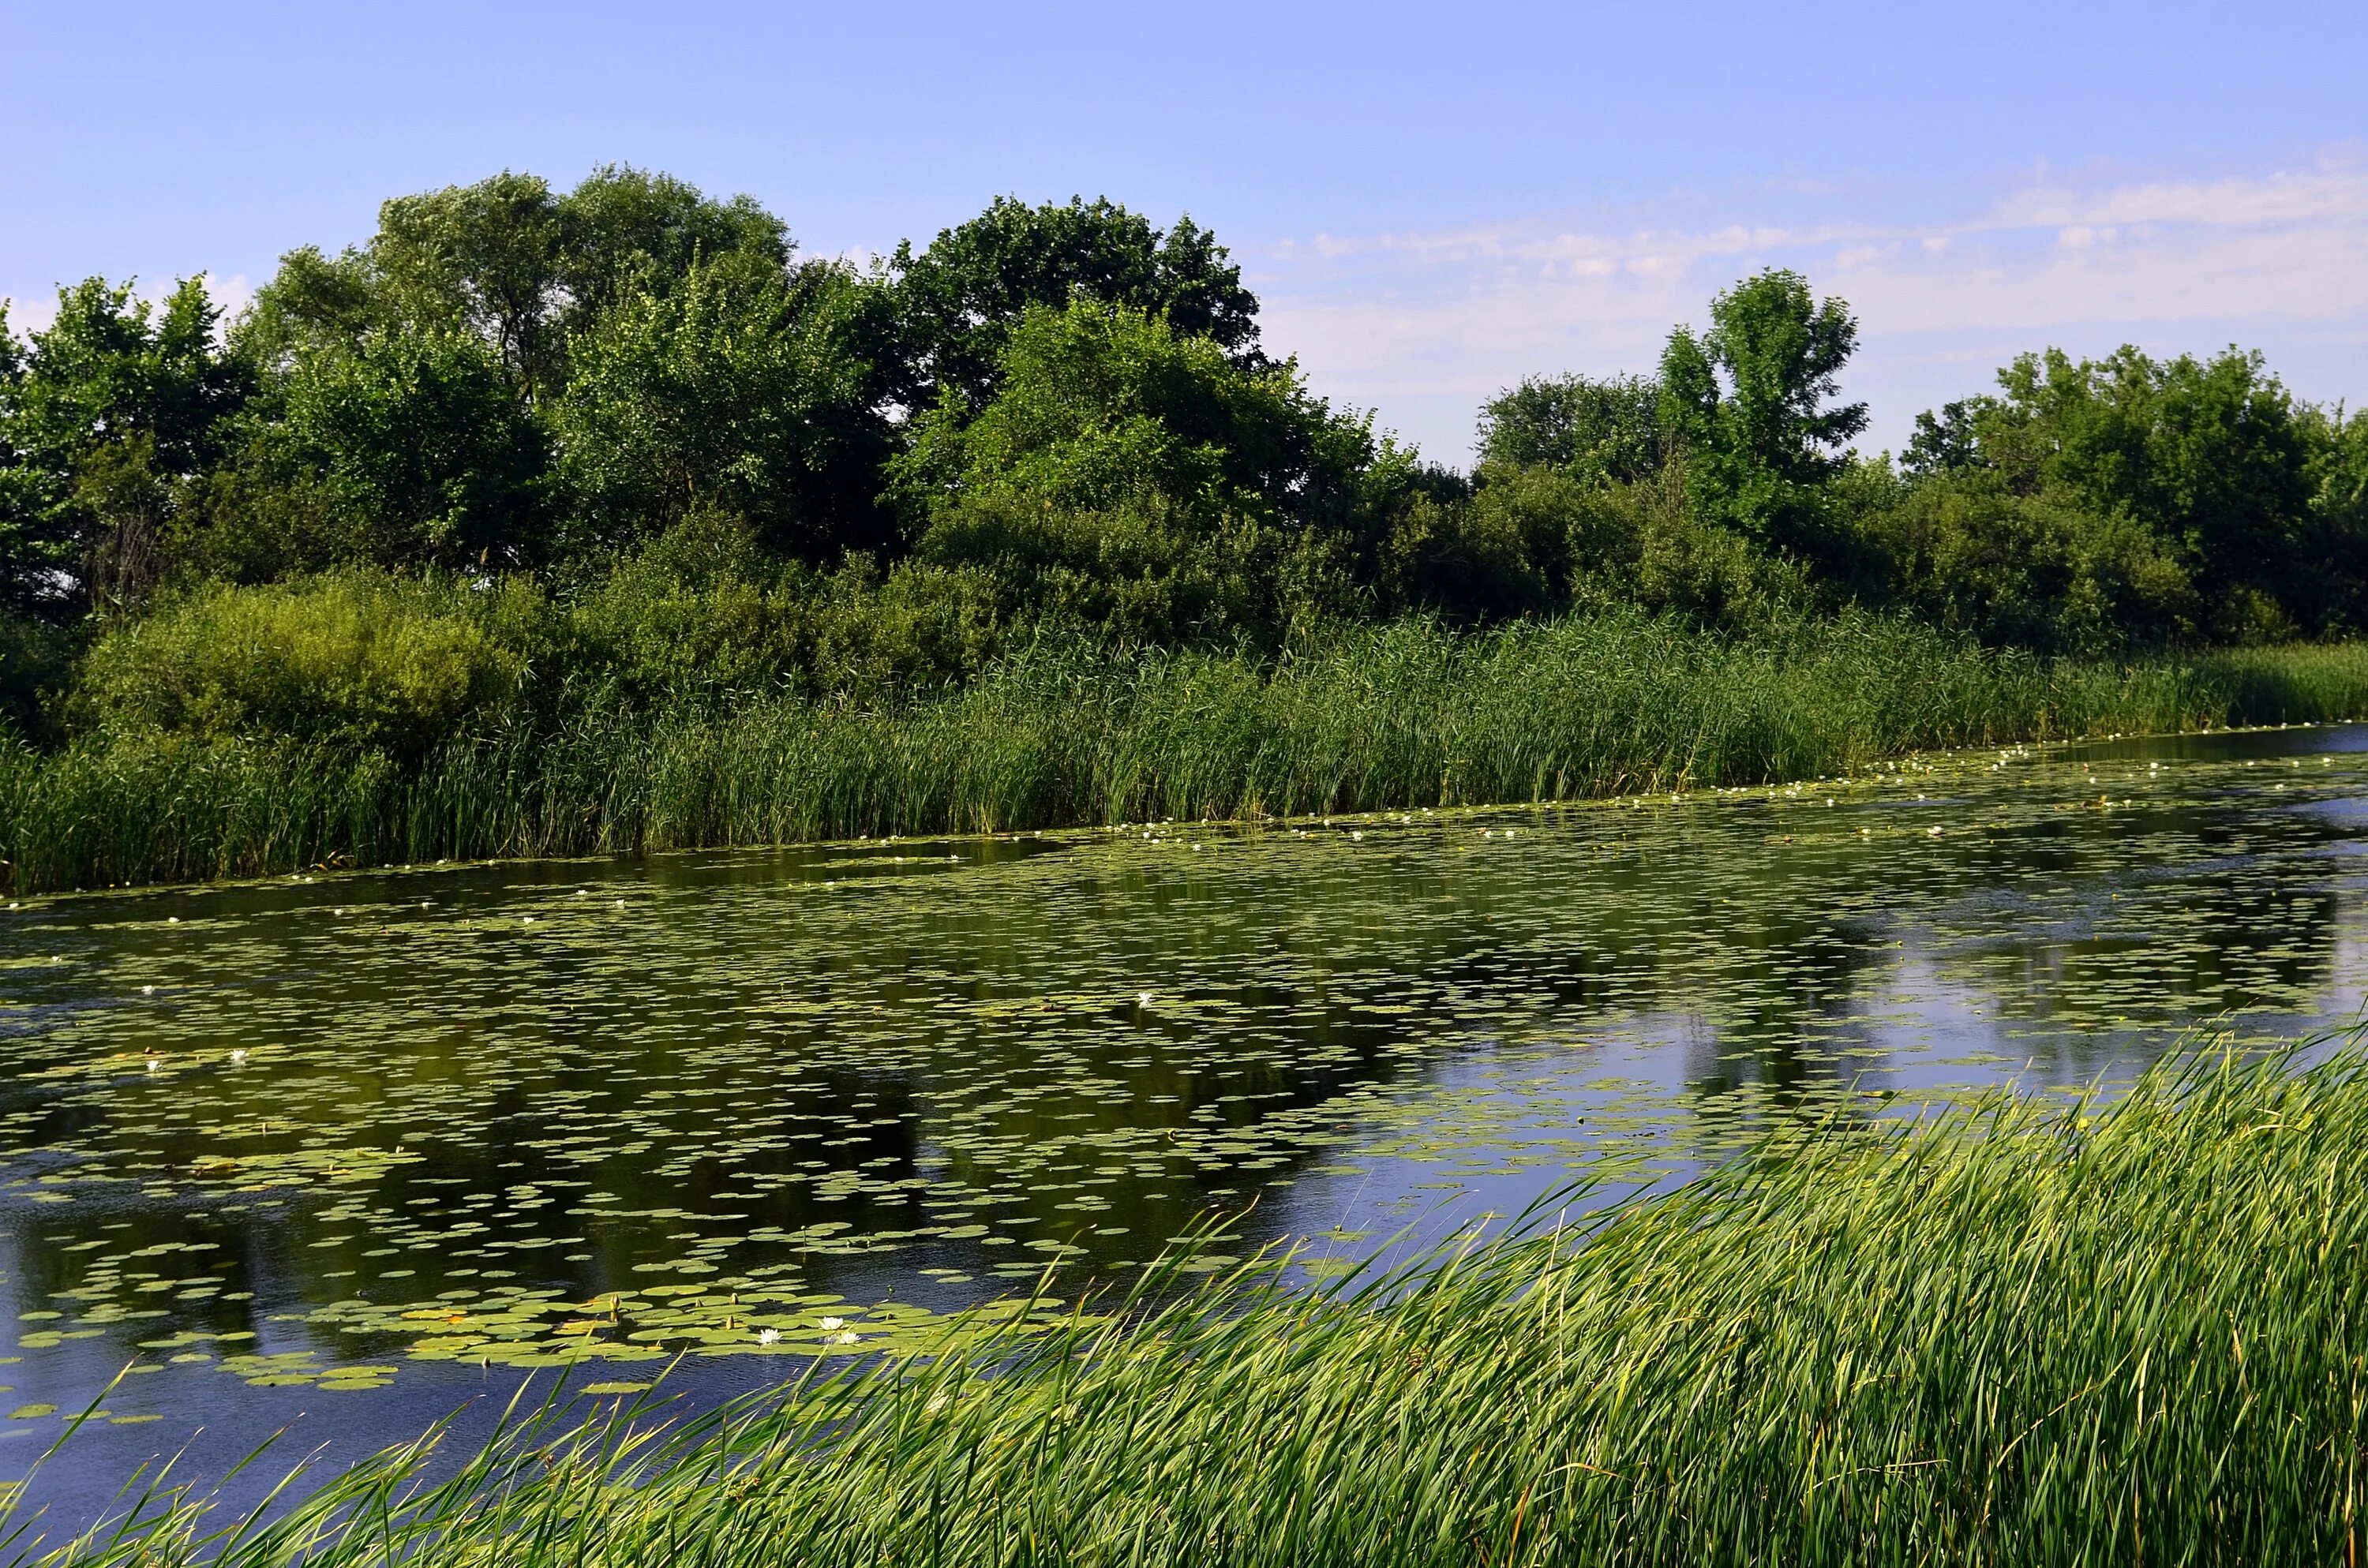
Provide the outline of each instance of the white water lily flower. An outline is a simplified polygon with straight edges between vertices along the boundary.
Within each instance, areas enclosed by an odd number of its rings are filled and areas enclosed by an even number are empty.
[[[846,1319],[834,1316],[826,1316],[818,1320],[818,1327],[826,1333],[842,1329],[846,1326]]]
[[[1138,1005],[1146,1007],[1152,1005],[1154,1001],[1154,994],[1147,991],[1138,994]]]
[[[860,1337],[859,1334],[852,1330],[846,1330],[832,1335],[829,1342],[837,1345],[848,1345],[858,1343]]]
[[[233,1065],[242,1065],[246,1060],[249,1052],[244,1048],[239,1048],[232,1051],[229,1054],[229,1061]]]
[[[781,1336],[779,1330],[768,1327],[759,1331],[757,1336],[757,1343],[761,1346],[770,1346],[778,1344]]]
[[[154,984],[142,984],[142,991],[143,994],[153,994],[155,989]]]

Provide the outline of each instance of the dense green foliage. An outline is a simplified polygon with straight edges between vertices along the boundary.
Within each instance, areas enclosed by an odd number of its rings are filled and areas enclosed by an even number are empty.
[[[344,747],[365,779],[498,734],[507,745],[637,722],[648,732],[780,703],[904,711],[1024,665],[1205,653],[1264,673],[1320,646],[1367,646],[1347,629],[1410,619],[1472,631],[1577,617],[1664,615],[1706,636],[1771,647],[1836,616],[1922,623],[1970,647],[2121,661],[2368,631],[2368,420],[2295,402],[2255,356],[2018,359],[1990,392],[1927,414],[1900,461],[1853,449],[1866,410],[1835,401],[1858,331],[1848,307],[1784,270],[1747,278],[1712,301],[1707,326],[1676,328],[1651,375],[1533,378],[1486,405],[1473,472],[1449,472],[1310,392],[1297,365],[1260,350],[1256,301],[1221,245],[1187,218],[1164,230],[1107,200],[1032,206],[1012,199],[869,268],[801,256],[784,225],[746,198],[719,202],[668,176],[611,166],[564,192],[522,174],[388,201],[370,241],[337,255],[300,248],[232,323],[189,280],[157,305],[97,278],[62,290],[52,324],[20,337],[0,324],[0,710],[28,747],[88,759],[111,748]]]
[[[2112,1104],[1995,1097],[1914,1125],[1844,1102],[1776,1130],[1748,1156],[1675,1193],[1590,1213],[1543,1210],[1501,1240],[1466,1239],[1411,1266],[1301,1294],[1259,1264],[1195,1287],[1173,1256],[1126,1297],[950,1337],[945,1349],[825,1373],[664,1431],[626,1410],[570,1428],[559,1406],[442,1471],[432,1437],[333,1480],[268,1525],[209,1514],[182,1494],[133,1498],[134,1525],[94,1532],[69,1561],[99,1562],[1091,1564],[2343,1562],[2359,1553],[2358,1470],[2367,1429],[2368,1066],[2352,1049],[2316,1066],[2193,1056],[2154,1070]]]

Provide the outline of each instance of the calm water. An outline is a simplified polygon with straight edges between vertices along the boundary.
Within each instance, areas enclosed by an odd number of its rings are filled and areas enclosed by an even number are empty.
[[[811,1356],[894,1346],[945,1313],[1060,1267],[1067,1286],[1146,1259],[1208,1211],[1251,1209],[1244,1240],[1316,1235],[1312,1277],[1403,1227],[1512,1209],[1607,1157],[1637,1181],[1683,1173],[1804,1098],[2086,1084],[2157,1055],[2194,1026],[2271,1039],[2352,1019],[2368,983],[2368,729],[2240,733],[1943,758],[1860,780],[1604,806],[1360,818],[1236,832],[1182,824],[1014,839],[886,842],[616,862],[470,866],[29,902],[0,911],[0,1278],[8,1301],[0,1476],[17,1476],[94,1400],[102,1412],[33,1483],[60,1517],[85,1517],[134,1464],[188,1444],[199,1473],[289,1425],[283,1451],[349,1458],[533,1371],[606,1388],[643,1382],[688,1351],[667,1382],[702,1398],[780,1379]]]

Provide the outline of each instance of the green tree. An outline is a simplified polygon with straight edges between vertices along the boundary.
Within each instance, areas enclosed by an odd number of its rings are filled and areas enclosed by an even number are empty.
[[[1304,516],[1344,490],[1375,450],[1366,426],[1336,415],[1304,391],[1294,364],[1244,366],[1210,337],[1188,333],[1139,308],[1079,300],[1063,308],[1033,307],[1024,314],[997,358],[997,394],[973,415],[951,398],[916,421],[911,450],[893,465],[897,483],[926,496],[1008,489],[1055,506],[1091,507],[1149,488],[1182,504]]]
[[[1998,471],[1976,461],[1911,473],[1889,505],[1869,508],[1863,525],[1883,556],[1894,598],[1923,618],[1993,644],[2026,646],[2048,652],[2094,654],[2180,640],[2193,633],[2201,607],[2187,571],[2151,528],[2123,510],[2098,512],[2064,488],[2019,493]]]
[[[1816,300],[1804,277],[1773,267],[1719,294],[1712,303],[1713,325],[1700,335],[1682,326],[1671,333],[1661,369],[1663,423],[1684,449],[1697,505],[1714,519],[1778,547],[1832,565],[1843,546],[1826,485],[1847,463],[1846,444],[1867,426],[1864,403],[1831,405],[1840,370],[1855,348],[1858,327],[1846,304],[1839,299]]]
[[[1480,416],[1477,468],[1484,472],[1503,472],[1536,466],[1553,467],[1613,482],[1633,483],[1658,471],[1663,454],[1659,382],[1649,377],[1613,376],[1600,380],[1569,374],[1528,379],[1486,403]]]
[[[555,400],[565,384],[569,341],[592,328],[603,312],[632,294],[666,294],[700,261],[757,279],[782,277],[792,250],[783,224],[746,196],[716,202],[682,180],[622,165],[603,165],[568,193],[557,193],[540,176],[507,172],[470,185],[400,197],[381,205],[378,231],[367,245],[333,258],[310,246],[290,252],[239,327],[238,346],[257,362],[287,368],[303,347],[352,346],[368,331],[425,333],[457,327],[477,335],[490,347],[519,401],[533,405]]]
[[[559,202],[560,240],[556,283],[565,296],[559,324],[570,337],[590,331],[603,312],[636,294],[665,295],[701,266],[751,285],[787,278],[794,250],[784,223],[745,194],[722,202],[706,197],[694,186],[665,175],[621,165],[601,165]]]
[[[2021,356],[1998,373],[1998,393],[1960,401],[1920,417],[1904,467],[1919,484],[1988,473],[2012,495],[2045,499],[2055,515],[2085,517],[2100,540],[2139,528],[2192,586],[2184,626],[2214,638],[2244,640],[2348,622],[2345,550],[2322,498],[2341,419],[2295,403],[2256,354],[2231,348],[2206,360],[2185,355],[2162,361],[2127,346],[2100,360],[2077,360],[2058,348]]]
[[[479,337],[461,330],[431,328],[371,333],[350,352],[315,351],[298,365],[286,388],[279,440],[335,515],[336,531],[344,543],[333,558],[393,566],[521,566],[545,555],[541,521],[551,464],[543,432],[510,394],[503,369]]]
[[[2283,605],[2306,593],[2304,578],[2317,568],[2303,550],[2312,491],[2308,432],[2295,403],[2257,354],[2231,348],[2205,361],[2188,356],[2159,361],[2126,346],[2100,361],[2075,360],[2058,349],[2021,357],[1999,373],[2001,395],[1983,401],[1973,415],[1981,458],[2022,493],[2060,492],[2098,515],[2124,513],[2149,528],[2191,574],[2218,636],[2241,638],[2278,633],[2289,618]]]
[[[401,323],[418,328],[461,325],[482,335],[526,403],[554,382],[564,341],[556,321],[564,227],[558,200],[541,177],[506,172],[474,184],[391,199],[381,207],[379,230],[370,247],[370,263]]]
[[[929,406],[949,388],[977,407],[992,398],[1002,345],[1030,306],[1060,309],[1075,295],[1163,316],[1178,334],[1208,338],[1239,364],[1258,364],[1257,301],[1215,238],[1185,217],[1164,233],[1143,217],[1104,199],[1031,207],[1013,198],[999,198],[979,217],[943,232],[921,253],[901,244],[892,261],[910,368],[905,394],[911,407]]]
[[[2296,608],[2305,623],[2319,630],[2357,635],[2368,630],[2368,413],[2347,416],[2340,405],[2306,413],[2312,449],[2310,510],[2300,555],[2314,568],[2304,574],[2303,589],[2296,595]]]
[[[133,296],[132,286],[94,278],[60,291],[55,320],[21,344],[0,324],[0,590],[15,607],[55,615],[136,605],[163,572],[166,529],[198,479],[221,455],[225,419],[240,407],[252,387],[245,365],[221,351],[215,330],[220,315],[199,278],[183,280],[158,308]]]
[[[818,559],[880,542],[886,525],[874,498],[891,436],[881,412],[873,350],[886,334],[886,306],[879,292],[843,267],[814,263],[783,282],[696,262],[678,287],[665,294],[639,291],[622,300],[574,344],[575,373],[555,414],[564,477],[598,541],[613,543],[658,532],[700,510],[720,511],[747,519],[771,544]]]
[[[1338,414],[1304,392],[1294,364],[1242,365],[1210,337],[1184,334],[1144,310],[1080,299],[1059,310],[1040,306],[1026,312],[998,357],[996,395],[973,417],[953,392],[916,422],[911,448],[890,463],[891,483],[921,519],[924,559],[993,570],[1023,602],[1065,605],[1076,617],[1138,637],[1212,635],[1225,629],[1275,631],[1342,591],[1340,585],[1372,551],[1415,476],[1415,454],[1374,438],[1366,422]]]

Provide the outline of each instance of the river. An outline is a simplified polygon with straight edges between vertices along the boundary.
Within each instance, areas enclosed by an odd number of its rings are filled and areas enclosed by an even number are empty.
[[[2113,741],[1922,758],[1861,778],[1572,806],[806,846],[609,861],[453,865],[21,901],[0,912],[0,1274],[8,1305],[0,1467],[53,1522],[89,1519],[139,1464],[172,1453],[201,1482],[284,1428],[272,1462],[338,1463],[454,1411],[476,1432],[522,1381],[619,1391],[656,1379],[694,1403],[788,1377],[809,1358],[890,1351],[938,1330],[945,1314],[1043,1281],[1062,1299],[1125,1275],[1213,1214],[1238,1215],[1206,1267],[1283,1236],[1309,1239],[1288,1278],[1316,1282],[1407,1230],[1425,1237],[1514,1211],[1592,1170],[1609,1196],[1682,1177],[1802,1106],[1903,1115],[1969,1089],[2078,1090],[2207,1037],[2268,1043],[2354,1020],[2368,983],[2368,727]]]

